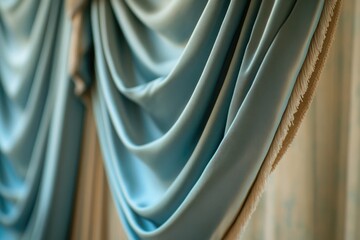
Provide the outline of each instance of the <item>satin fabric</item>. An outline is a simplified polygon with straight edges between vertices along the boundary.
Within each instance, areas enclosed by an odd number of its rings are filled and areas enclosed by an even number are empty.
[[[93,0],[91,8],[91,19],[95,52],[96,86],[92,94],[94,111],[108,179],[114,200],[129,239],[218,239],[222,237],[242,205],[268,151],[285,109],[306,54],[323,7],[324,1],[215,1],[182,1],[178,0],[153,2]]]
[[[76,177],[78,153],[80,146],[82,123],[83,107],[79,100],[73,93],[73,85],[68,73],[68,52],[71,26],[66,16],[63,1],[41,0],[11,1],[0,1],[0,239],[66,239],[72,208],[72,198]]]

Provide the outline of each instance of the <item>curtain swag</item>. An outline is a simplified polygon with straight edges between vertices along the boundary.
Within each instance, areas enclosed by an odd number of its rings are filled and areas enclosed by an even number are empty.
[[[81,146],[84,110],[91,107],[95,121],[107,178],[114,202],[128,239],[234,239],[240,235],[262,192],[267,178],[291,142],[310,103],[333,36],[342,1],[330,0],[275,0],[269,1],[251,0],[183,0],[161,1],[117,0],[70,0],[66,2],[46,0],[0,1],[0,239],[64,239],[68,236]]]

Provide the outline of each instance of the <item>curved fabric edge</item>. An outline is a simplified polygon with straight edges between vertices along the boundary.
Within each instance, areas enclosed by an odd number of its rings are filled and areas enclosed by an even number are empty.
[[[251,188],[244,204],[240,209],[235,219],[228,229],[224,237],[225,240],[239,239],[243,232],[251,216],[255,210],[266,185],[268,178],[279,162],[287,150],[293,140],[306,113],[312,101],[316,87],[326,60],[328,52],[333,40],[342,4],[342,0],[329,0],[325,2],[323,13],[321,13],[320,20],[310,44],[309,50],[296,82],[285,111],[268,153],[264,160],[256,179]]]

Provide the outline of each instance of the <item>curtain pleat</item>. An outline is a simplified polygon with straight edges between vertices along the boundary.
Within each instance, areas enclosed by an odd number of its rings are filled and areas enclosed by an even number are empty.
[[[170,30],[184,10],[175,8],[176,2],[168,5],[140,5],[135,2],[117,1],[93,1],[91,8],[95,53],[96,77],[97,84],[92,94],[97,127],[110,189],[126,233],[132,239],[221,238],[242,206],[266,156],[284,113],[296,80],[304,63],[311,40],[323,9],[323,2],[294,2],[284,1],[268,2],[210,1],[204,4],[191,5],[191,11],[202,11],[201,15],[197,17],[191,12],[188,21],[196,21],[193,29],[183,29],[183,37],[190,31],[190,35],[184,39],[176,35]],[[328,12],[324,27],[326,32],[331,13]],[[188,8],[185,2],[181,7]],[[205,211],[208,217],[203,217]]]
[[[141,1],[113,0],[68,0],[66,16],[63,1],[32,0],[24,2],[15,0],[0,3],[0,239],[109,239],[117,237],[135,239],[231,239],[239,237],[256,206],[267,179],[291,142],[310,103],[334,33],[342,1],[282,0],[266,1],[208,0]],[[356,219],[352,212],[355,207],[349,199],[356,184],[357,175],[349,174],[346,183],[346,216]],[[331,190],[322,188],[318,196],[326,195]],[[316,206],[325,212],[331,208],[326,205]],[[275,234],[271,224],[263,228]],[[349,158],[350,167],[356,168],[356,162]],[[349,143],[349,151],[356,153],[357,149]],[[84,103],[88,111],[83,121]],[[326,221],[315,229],[320,232]],[[324,175],[322,181],[336,175]],[[355,122],[353,115],[349,115],[349,121]],[[291,209],[294,203],[289,201],[287,207]],[[270,221],[270,215],[266,213],[265,221]],[[357,140],[357,135],[350,135],[350,139]],[[315,174],[324,173],[315,168]],[[314,192],[320,186],[316,181]],[[344,234],[353,233],[347,229]],[[73,216],[70,220],[73,205]]]

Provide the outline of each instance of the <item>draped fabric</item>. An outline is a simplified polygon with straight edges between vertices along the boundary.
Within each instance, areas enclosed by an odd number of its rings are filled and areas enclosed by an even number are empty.
[[[65,239],[71,218],[73,189],[74,190],[81,136],[83,107],[79,100],[73,93],[73,86],[68,73],[68,51],[70,40],[70,22],[65,16],[65,11],[63,1],[39,0],[15,1],[0,1],[0,239]]]
[[[67,237],[80,144],[83,108],[79,97],[75,97],[73,91],[83,95],[85,102],[89,103],[84,135],[81,167],[92,174],[80,175],[76,202],[87,207],[98,207],[89,212],[77,210],[74,224],[87,225],[88,232],[100,237],[102,230],[96,227],[104,217],[101,206],[105,202],[104,175],[106,174],[113,200],[128,238],[133,239],[218,239],[223,237],[232,223],[242,229],[255,206],[267,177],[289,144],[309,104],[333,34],[339,7],[336,1],[287,1],[192,0],[154,1],[94,0],[89,3],[90,13],[85,11],[86,1],[70,1],[67,16],[62,1],[31,0],[26,2],[14,1],[1,3],[0,46],[0,117],[0,239],[63,239]],[[97,160],[101,158],[97,145],[98,135],[105,171]],[[73,238],[85,238],[90,235],[72,234]],[[92,79],[91,91],[84,94]],[[76,85],[70,82],[70,72]],[[95,69],[88,68],[90,62]]]
[[[91,14],[95,53],[96,86],[93,92],[94,112],[107,175],[112,195],[126,233],[130,239],[217,239],[222,237],[244,203],[270,147],[281,121],[307,53],[324,6],[323,1],[180,1],[141,4],[135,1],[100,1],[92,1]]]

